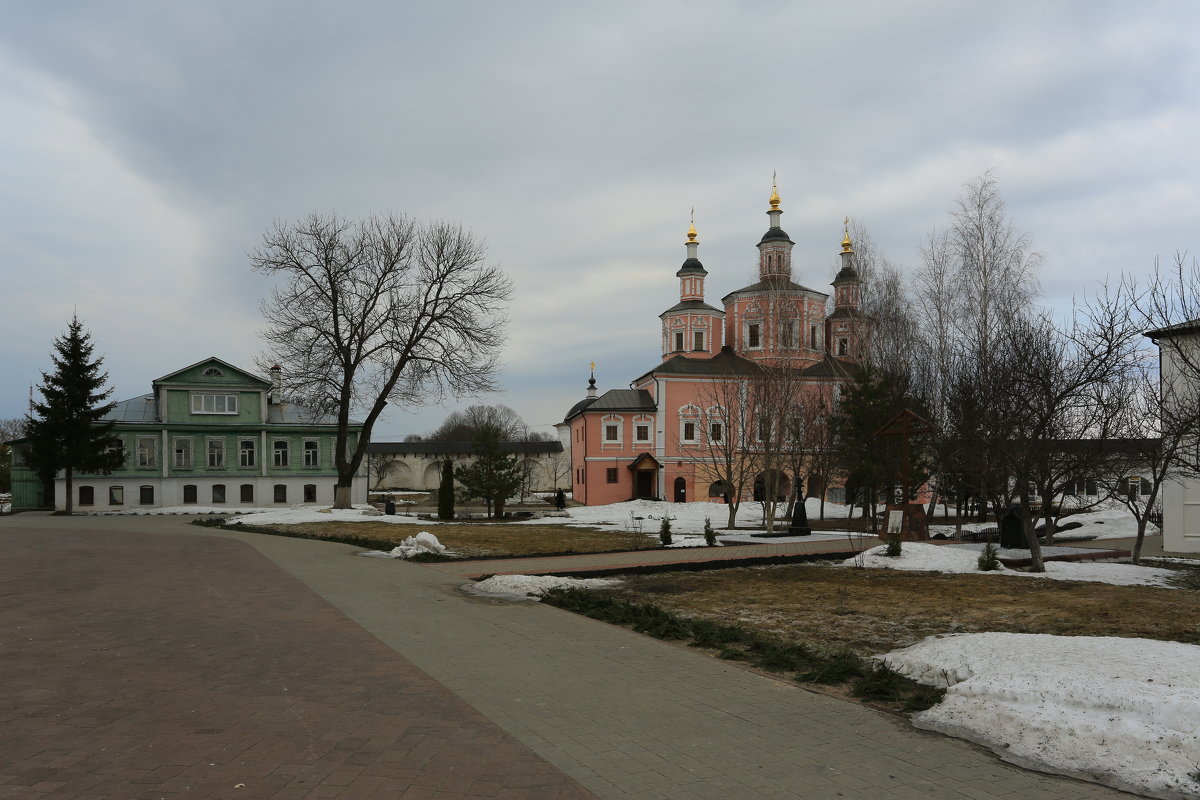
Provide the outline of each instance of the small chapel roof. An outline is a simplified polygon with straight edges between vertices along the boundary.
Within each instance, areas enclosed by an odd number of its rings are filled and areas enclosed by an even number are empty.
[[[730,298],[743,293],[752,293],[768,291],[799,291],[812,293],[824,297],[828,297],[827,293],[821,292],[788,280],[771,280],[767,281],[760,281],[733,291],[721,299],[723,303]]]
[[[708,304],[701,300],[683,300],[660,314],[660,318],[666,314],[678,311],[694,311],[699,310],[719,312],[723,314],[724,312]]]
[[[650,393],[645,390],[623,389],[614,389],[606,392],[586,409],[590,411],[656,411],[656,405]]]

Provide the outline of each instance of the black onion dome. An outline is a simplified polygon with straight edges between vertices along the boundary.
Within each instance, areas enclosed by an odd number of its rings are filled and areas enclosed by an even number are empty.
[[[780,240],[795,244],[790,238],[787,233],[778,227],[772,227],[764,234],[759,244],[761,244],[769,241]]]
[[[832,282],[832,285],[848,282],[861,282],[860,277],[855,269],[851,266],[844,266],[837,274]]]
[[[675,275],[682,276],[686,274],[697,274],[706,275],[708,274],[702,264],[698,259],[694,258],[687,258],[683,263],[681,267]]]
[[[564,417],[564,421],[568,421],[575,416],[585,410],[599,398],[591,397],[587,397],[575,404]]]

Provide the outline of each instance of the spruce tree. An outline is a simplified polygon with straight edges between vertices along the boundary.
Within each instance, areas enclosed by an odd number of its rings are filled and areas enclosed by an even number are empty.
[[[77,315],[73,315],[66,333],[54,341],[52,357],[54,371],[42,374],[42,382],[38,387],[44,402],[32,404],[35,414],[28,417],[27,428],[32,447],[30,457],[32,465],[44,481],[51,482],[60,470],[65,473],[64,509],[69,514],[73,512],[73,477],[76,472],[108,474],[123,463],[124,456],[120,449],[120,440],[113,435],[114,423],[100,420],[114,409],[115,403],[105,402],[113,390],[103,388],[109,376],[101,371],[102,357],[93,358],[93,347],[90,334],[85,331]]]
[[[454,473],[452,460],[448,459],[443,464],[441,480],[438,492],[438,518],[445,520],[450,520],[454,518],[455,509],[454,486]]]
[[[487,506],[489,517],[502,513],[504,501],[518,490],[521,482],[521,472],[519,460],[514,456],[503,453],[502,442],[503,431],[497,426],[488,425],[479,430],[472,444],[475,457],[474,463],[458,469],[455,476],[469,496],[483,499]]]

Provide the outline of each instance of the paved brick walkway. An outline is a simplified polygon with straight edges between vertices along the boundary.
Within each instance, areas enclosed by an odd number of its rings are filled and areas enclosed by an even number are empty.
[[[23,531],[5,525],[0,538],[0,798],[96,798],[585,798],[587,791],[246,544],[225,538],[147,533]]]
[[[481,599],[458,591],[463,578],[428,566],[359,557],[347,546],[250,534],[210,533],[164,518],[47,521],[37,549],[46,555],[17,564],[21,577],[0,583],[0,622],[13,632],[11,605],[22,608],[16,624],[44,624],[21,649],[41,667],[24,671],[20,696],[0,683],[0,796],[38,797],[37,784],[75,775],[73,793],[42,792],[53,797],[171,797],[129,786],[166,765],[182,769],[156,783],[217,777],[203,793],[178,791],[178,797],[271,797],[252,791],[293,790],[287,797],[466,797],[475,785],[501,797],[586,797],[564,774],[601,799],[718,800],[865,798],[956,800],[1081,800],[1128,797],[1115,790],[1019,769],[970,744],[914,729],[903,719],[803,690],[696,652],[539,604]],[[34,543],[0,519],[0,559]],[[454,781],[472,769],[492,778],[509,764],[508,787]],[[257,771],[286,783],[259,785],[239,761],[248,752]],[[68,714],[94,726],[64,730],[49,715]],[[257,551],[316,593],[299,592],[293,579],[263,566]],[[78,546],[91,562],[81,566],[58,566]],[[361,760],[370,761],[352,779],[379,783],[338,786]],[[102,531],[125,527],[147,532],[140,538],[119,538]],[[293,784],[308,769],[319,771],[323,785]],[[35,736],[16,761],[7,748]],[[177,653],[169,671],[158,666],[165,652]],[[71,686],[84,671],[96,687]],[[65,684],[70,700],[59,700],[51,688]],[[212,746],[214,735],[231,743],[223,751]],[[384,779],[378,772],[394,768],[408,771]],[[109,795],[81,784],[94,779]],[[429,737],[414,749],[415,730]],[[171,756],[154,752],[170,740]],[[44,607],[56,621],[39,622]],[[203,647],[187,648],[202,633]]]

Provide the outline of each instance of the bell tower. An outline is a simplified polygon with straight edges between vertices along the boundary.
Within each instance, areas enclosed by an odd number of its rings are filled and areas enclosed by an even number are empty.
[[[862,296],[862,281],[854,265],[855,256],[848,228],[848,216],[844,221],[844,236],[840,253],[841,267],[831,284],[834,288],[834,310],[827,319],[827,331],[826,340],[829,354],[836,357],[858,359],[863,356],[869,321],[861,310]]]
[[[770,222],[768,231],[764,234],[757,246],[759,250],[759,270],[760,280],[766,282],[790,282],[792,278],[792,267],[791,260],[794,243],[780,226],[780,218],[783,212],[780,207],[781,199],[778,193],[775,176],[773,175],[772,193],[769,199],[770,208],[767,212]]]
[[[710,358],[721,349],[724,312],[711,306],[704,302],[704,280],[708,273],[698,258],[698,236],[694,223],[694,208],[685,243],[687,257],[675,275],[680,279],[680,302],[661,314],[662,328],[662,350],[664,359],[679,354],[685,354],[693,358]]]

